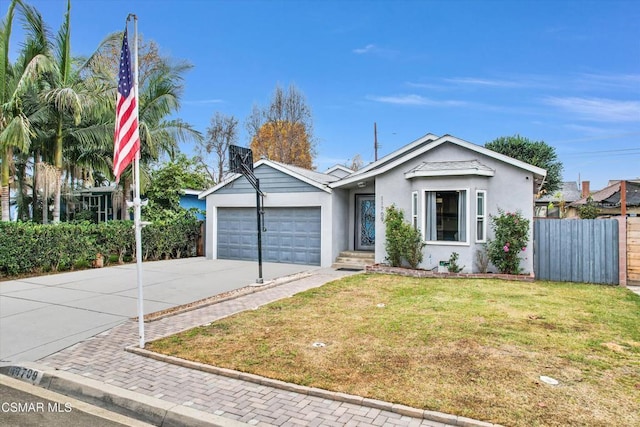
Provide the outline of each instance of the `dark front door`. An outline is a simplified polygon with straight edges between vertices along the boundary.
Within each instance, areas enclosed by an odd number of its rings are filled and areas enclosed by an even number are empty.
[[[372,251],[375,249],[375,195],[356,195],[356,220],[355,229],[356,233],[355,246],[355,250]]]

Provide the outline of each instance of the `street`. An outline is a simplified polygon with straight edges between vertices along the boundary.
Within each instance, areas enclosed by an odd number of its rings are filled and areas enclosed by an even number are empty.
[[[87,426],[98,427],[114,427],[131,426],[146,427],[150,425],[77,400],[0,374],[0,426],[39,427],[43,426],[52,427]]]

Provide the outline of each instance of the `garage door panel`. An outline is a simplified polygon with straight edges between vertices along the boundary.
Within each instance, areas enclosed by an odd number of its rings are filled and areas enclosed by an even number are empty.
[[[294,263],[316,265],[320,265],[321,229],[320,207],[308,207],[304,208],[265,208],[264,225],[267,231],[262,233],[263,260],[271,262]],[[218,208],[218,258],[225,259],[257,260],[257,249],[256,212],[255,208]]]

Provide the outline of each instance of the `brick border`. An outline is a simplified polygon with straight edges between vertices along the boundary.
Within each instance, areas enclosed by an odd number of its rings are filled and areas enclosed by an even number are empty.
[[[488,273],[438,273],[431,270],[415,269],[397,267],[393,267],[381,264],[374,264],[365,267],[365,272],[370,273],[376,273],[391,274],[410,277],[423,278],[435,278],[458,279],[462,278],[477,279],[496,279],[517,281],[532,282],[536,280],[533,274],[527,275],[498,274]]]
[[[423,419],[461,427],[500,427],[500,425],[459,416],[433,411],[420,409],[402,405],[340,392],[335,392],[318,388],[299,385],[257,375],[187,360],[154,352],[134,346],[124,348],[124,351],[166,363],[175,365],[208,373],[227,377],[296,393],[306,395],[387,411],[414,418]]]

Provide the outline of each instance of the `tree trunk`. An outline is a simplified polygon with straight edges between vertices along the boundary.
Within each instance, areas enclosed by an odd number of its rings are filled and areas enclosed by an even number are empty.
[[[38,170],[37,166],[40,161],[40,154],[38,149],[34,154],[34,162],[32,184],[32,205],[31,220],[35,221],[38,203],[37,204],[38,198],[38,174],[37,170]]]
[[[2,213],[1,217],[2,221],[10,221],[10,184],[9,186],[10,178],[10,163],[13,157],[13,151],[11,147],[7,146],[3,153],[4,157],[2,163],[2,167],[0,179],[1,185],[1,196],[0,200]]]
[[[54,223],[59,223],[61,214],[61,200],[62,178],[62,173],[60,176],[56,178],[56,184],[54,196],[53,222]]]
[[[2,221],[9,221],[10,219],[9,200],[9,193],[10,193],[8,185],[2,185],[2,189],[1,200],[0,202],[2,206]]]
[[[62,169],[63,165],[62,158],[62,146],[63,142],[62,129],[62,120],[59,116],[58,121],[58,125],[55,138],[55,142],[54,165],[57,170],[56,182],[54,198],[53,223],[60,223],[61,192],[62,184]]]

